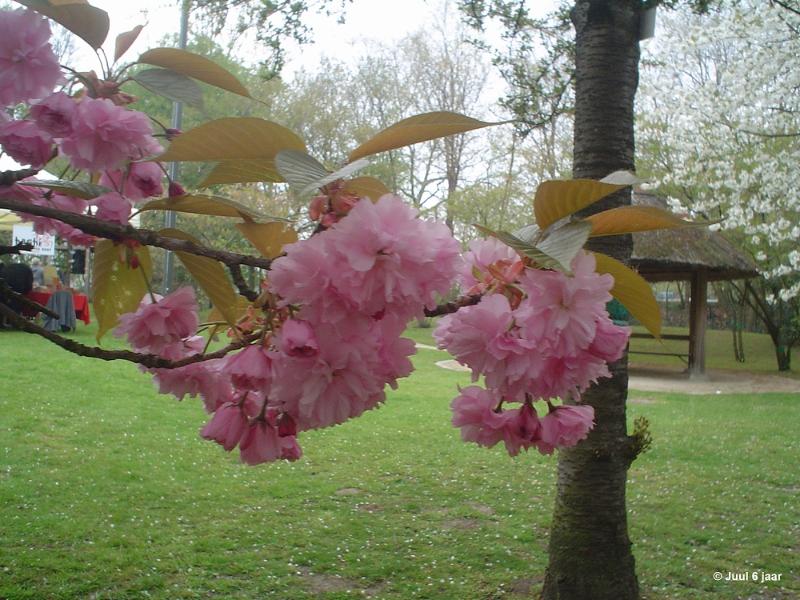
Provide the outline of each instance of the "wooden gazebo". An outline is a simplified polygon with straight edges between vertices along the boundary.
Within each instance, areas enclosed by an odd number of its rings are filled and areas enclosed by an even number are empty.
[[[688,340],[688,372],[691,377],[703,376],[705,372],[705,350],[704,345],[707,317],[707,285],[709,281],[743,279],[757,276],[758,272],[752,258],[740,251],[720,234],[703,227],[690,228],[637,233],[633,235],[633,250],[630,264],[649,282],[690,281],[690,302],[689,335],[663,335],[663,339],[675,339]],[[631,198],[634,205],[666,208],[666,203],[662,198],[636,190]]]

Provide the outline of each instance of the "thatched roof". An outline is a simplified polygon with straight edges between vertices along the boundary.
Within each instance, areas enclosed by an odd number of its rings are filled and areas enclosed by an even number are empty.
[[[689,278],[690,273],[705,267],[710,281],[749,278],[757,275],[756,266],[751,257],[739,250],[720,233],[712,231],[705,227],[693,227],[689,228],[637,233],[632,236],[634,245],[631,263],[643,277],[651,281]],[[632,201],[634,205],[648,205],[666,208],[666,203],[663,199],[648,193],[638,191],[633,194]]]

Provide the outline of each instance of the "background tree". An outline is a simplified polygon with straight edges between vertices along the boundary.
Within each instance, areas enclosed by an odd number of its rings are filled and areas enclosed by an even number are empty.
[[[746,283],[746,299],[772,338],[779,370],[790,370],[791,348],[800,341],[800,177],[796,166],[800,157],[800,87],[793,64],[800,49],[800,15],[779,6],[747,1],[731,6],[701,20],[685,11],[664,17],[664,35],[657,40],[644,71],[642,102],[640,106],[640,135],[646,142],[652,159],[647,166],[648,176],[661,184],[661,190],[696,213],[721,220],[720,227],[737,244],[752,255],[762,276]]]

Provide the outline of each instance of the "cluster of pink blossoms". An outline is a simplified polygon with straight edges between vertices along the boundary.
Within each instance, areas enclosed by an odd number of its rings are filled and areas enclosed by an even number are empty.
[[[270,330],[262,339],[227,357],[193,363],[174,369],[154,369],[155,379],[161,393],[202,396],[207,411],[215,413],[200,434],[230,450],[238,446],[243,461],[252,464],[279,459],[295,460],[302,454],[296,438],[299,432],[339,424],[379,405],[385,398],[384,388],[413,371],[409,356],[416,352],[413,341],[400,337],[409,318],[422,315],[425,307],[435,307],[438,297],[449,292],[460,258],[458,245],[445,225],[422,220],[398,197],[387,195],[374,202],[362,198],[343,218],[311,238],[285,246],[285,255],[274,261],[268,284],[276,306],[268,310]],[[202,338],[194,336],[197,322],[186,315],[197,313],[191,289],[184,288],[154,303],[143,302],[136,314],[123,316],[115,334],[126,336],[134,350],[155,353],[174,361],[202,352]]]
[[[81,213],[93,205],[98,218],[124,224],[128,222],[134,201],[162,194],[162,170],[156,163],[130,163],[161,152],[162,148],[154,137],[149,118],[144,114],[118,105],[111,98],[94,98],[84,95],[72,97],[53,88],[64,81],[57,59],[49,42],[51,30],[47,19],[28,9],[0,11],[0,108],[13,107],[23,102],[29,106],[27,116],[17,120],[7,119],[5,110],[0,110],[0,145],[5,153],[20,164],[39,170],[59,153],[67,158],[73,168],[103,173],[100,183],[113,191],[88,202],[46,194],[38,189],[17,184],[0,190],[0,194],[26,200],[34,204]],[[36,232],[54,232],[74,245],[90,245],[93,238],[74,228],[48,219],[22,214],[25,219],[34,222]]]
[[[580,251],[573,261],[571,277],[560,272],[526,268],[501,242],[491,239],[473,244],[462,279],[463,285],[486,293],[479,303],[442,318],[434,334],[440,347],[448,350],[457,360],[471,369],[474,382],[483,375],[487,390],[476,387],[466,388],[452,403],[454,425],[461,428],[462,438],[488,447],[503,441],[511,455],[535,445],[542,453],[551,453],[553,448],[573,445],[586,436],[593,423],[593,409],[589,406],[552,406],[549,400],[558,398],[578,401],[582,392],[598,378],[610,376],[607,363],[619,359],[627,343],[630,329],[614,325],[604,307],[611,298],[612,277],[595,273],[595,260],[591,254]],[[533,405],[536,400],[546,400],[550,412],[540,420]],[[508,410],[506,403],[522,406]]]

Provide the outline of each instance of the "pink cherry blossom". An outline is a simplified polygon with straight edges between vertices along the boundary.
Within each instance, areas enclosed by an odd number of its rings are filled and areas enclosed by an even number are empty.
[[[560,447],[569,447],[573,446],[586,437],[594,425],[594,410],[592,406],[586,405],[564,405],[553,407],[547,415],[541,419],[541,443],[539,447],[541,452],[547,454],[551,453],[553,448]]]
[[[459,270],[459,283],[466,294],[482,293],[486,289],[491,281],[495,279],[494,274],[512,272],[507,274],[511,277],[520,275],[518,271],[522,264],[521,260],[517,252],[510,247],[494,237],[479,239],[470,242],[469,249],[464,255],[462,264]]]
[[[72,120],[76,105],[76,101],[63,92],[56,92],[38,102],[31,105],[30,110],[31,116],[38,126],[55,138],[62,138],[68,136],[72,133]]]
[[[477,305],[466,307],[442,319],[433,334],[440,348],[445,348],[458,360],[472,369],[474,382],[482,374],[487,377],[487,383],[493,387],[498,387],[504,382],[508,384],[523,378],[535,378],[538,374],[537,362],[541,359],[533,343],[522,337],[514,322],[514,314],[506,297],[501,294],[491,294],[482,298]],[[516,393],[511,395],[516,398]]]
[[[535,410],[529,402],[525,402],[521,407],[505,411],[506,425],[504,429],[504,442],[506,449],[511,456],[515,456],[519,454],[520,450],[526,450],[537,443],[540,439],[541,429],[541,423]]]
[[[45,233],[53,233],[67,241],[72,245],[79,246],[92,246],[95,241],[94,237],[84,232],[58,220],[24,213],[18,213],[21,218],[34,224],[34,231],[40,234]],[[51,207],[64,211],[79,214],[85,212],[88,202],[81,199],[60,194],[54,194],[50,197],[45,197],[41,188],[24,187],[26,191],[25,199],[35,205]]]
[[[335,266],[330,276],[333,287],[357,306],[360,312],[369,315],[390,311],[408,318],[422,313],[423,307],[435,307],[437,297],[448,292],[452,283],[454,270],[460,260],[458,244],[444,224],[416,219],[417,213],[397,196],[385,195],[375,203],[364,201],[357,203],[346,217],[325,232]]]
[[[236,354],[229,357],[225,369],[226,373],[230,376],[233,384],[237,389],[243,390],[264,391],[268,388],[273,379],[272,364],[272,358],[267,350],[259,343],[248,346]]]
[[[606,314],[605,304],[612,299],[609,291],[613,285],[613,278],[609,275],[600,275],[594,272],[595,264],[594,256],[580,251],[572,263],[573,275],[569,276],[560,272],[529,269],[522,275],[520,285],[528,296],[520,305],[520,319],[525,337],[547,346],[559,355],[571,354],[580,349],[585,349],[595,337],[597,318]]]
[[[239,444],[249,427],[249,421],[247,416],[239,405],[229,401],[218,408],[211,419],[201,431],[201,437],[219,443],[226,451],[230,451]]]
[[[6,10],[0,12],[0,106],[7,106],[46,96],[51,93],[54,87],[62,78],[58,60],[49,42],[51,32],[48,20],[31,10],[19,9],[14,11]]]
[[[61,149],[74,168],[96,170],[112,170],[120,168],[126,161],[137,160],[161,151],[161,147],[152,136],[152,129],[148,118],[143,113],[126,109],[115,105],[111,100],[84,98],[78,103],[73,116],[73,133],[61,141]]]
[[[35,169],[40,169],[53,158],[54,150],[53,140],[49,134],[42,130],[32,121],[24,120],[10,122],[0,126],[0,144],[8,155],[20,164],[29,165]]]
[[[460,394],[452,401],[451,406],[453,413],[452,422],[453,426],[460,428],[462,440],[476,443],[483,446],[492,447],[504,439],[508,418],[507,414],[496,410],[499,403],[499,397],[495,392],[475,386],[470,386],[460,390]]]
[[[131,201],[141,200],[146,198],[160,196],[163,192],[162,180],[165,175],[157,162],[146,162],[140,163],[134,162],[129,165],[127,171],[105,171],[101,177],[99,183],[122,194]]]
[[[589,347],[588,351],[604,361],[609,363],[618,360],[622,355],[624,351],[631,333],[630,327],[619,326],[614,324],[608,316],[601,316],[597,322],[595,337]]]
[[[95,217],[101,220],[108,221],[125,225],[128,223],[131,213],[132,206],[129,200],[116,192],[109,192],[94,199],[92,202],[96,207]]]
[[[302,455],[302,451],[294,436],[280,437],[275,427],[268,420],[258,419],[249,425],[240,442],[240,459],[248,465],[255,465],[280,459],[284,459],[292,461],[299,459]]]
[[[307,322],[290,319],[283,324],[280,331],[279,340],[280,338],[279,347],[284,353],[291,357],[295,357],[304,358],[316,356],[319,352],[319,347],[313,330]]]
[[[155,302],[146,297],[136,312],[122,315],[119,319],[119,324],[113,333],[118,337],[127,336],[128,341],[134,350],[142,352],[160,353],[172,344],[195,334],[199,322],[197,305],[193,288],[183,287]]]

